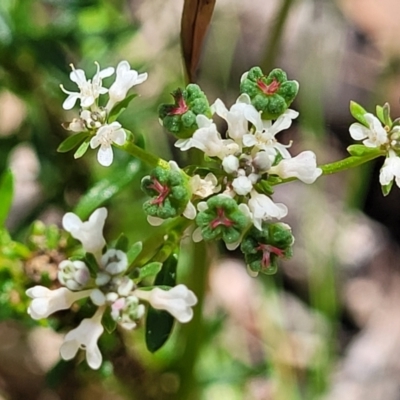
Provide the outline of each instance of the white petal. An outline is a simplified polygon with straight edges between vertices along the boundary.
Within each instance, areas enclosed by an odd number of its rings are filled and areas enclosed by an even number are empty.
[[[80,94],[78,93],[70,93],[68,97],[64,100],[63,105],[62,104],[63,109],[68,110],[72,109],[75,105],[77,100],[80,98]]]
[[[353,123],[350,127],[349,129],[351,137],[355,140],[360,140],[364,139],[368,137],[369,129],[367,128],[363,125],[359,123]]]
[[[99,150],[98,149],[97,158],[98,162],[103,166],[107,167],[111,165],[113,161],[113,152],[111,146],[101,146]]]

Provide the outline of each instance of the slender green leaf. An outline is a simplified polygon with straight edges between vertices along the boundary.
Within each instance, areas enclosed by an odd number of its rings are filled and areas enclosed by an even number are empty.
[[[62,153],[67,152],[71,150],[80,144],[88,137],[89,133],[87,132],[81,132],[76,134],[75,134],[67,138],[61,143],[57,149],[57,151]]]
[[[154,352],[163,346],[170,336],[172,330],[174,319],[169,313],[163,310],[156,310],[150,306],[149,307],[146,319],[146,346],[150,352]],[[155,282],[156,287],[164,285],[174,287],[176,282],[176,270],[178,259],[176,254],[172,254],[164,263],[161,270],[156,277]]]
[[[9,169],[4,172],[0,178],[0,226],[4,226],[6,220],[12,203],[13,195],[13,177],[12,173]]]
[[[367,112],[362,106],[357,103],[353,101],[351,101],[350,104],[350,111],[353,117],[359,122],[364,125],[368,127],[369,126],[366,120],[365,119],[365,115]]]
[[[357,144],[354,145],[352,145],[348,146],[347,150],[352,156],[361,157],[368,155],[378,154],[382,151],[378,148],[373,148],[367,147],[363,145]]]
[[[116,240],[114,245],[113,247],[126,253],[128,249],[129,244],[129,240],[128,239],[124,233],[121,233],[117,240]]]
[[[389,194],[392,188],[393,184],[393,179],[389,184],[385,185],[382,185],[381,188],[383,195],[384,196],[390,195]]]
[[[116,329],[117,323],[112,317],[111,314],[111,309],[112,308],[108,307],[103,315],[102,320],[102,324],[107,332],[110,333],[111,333]]]
[[[109,115],[108,120],[109,123],[114,122],[122,113],[129,105],[132,100],[136,97],[137,97],[137,94],[132,94],[128,96],[124,99],[124,100],[116,104],[112,109]]]
[[[80,218],[84,219],[88,218],[93,211],[124,189],[137,175],[140,170],[140,161],[135,159],[128,163],[124,170],[116,171],[110,176],[99,181],[81,198],[74,211]]]
[[[160,271],[162,267],[162,263],[158,262],[152,262],[140,268],[139,278],[138,276],[137,281],[140,281],[147,277],[153,276],[157,275]]]
[[[134,243],[130,248],[127,253],[128,263],[128,265],[131,265],[135,260],[140,253],[141,253],[143,246],[142,242],[139,241],[139,242]]]
[[[77,159],[82,157],[86,152],[88,150],[90,141],[88,137],[79,147],[75,153],[74,154],[74,158]]]

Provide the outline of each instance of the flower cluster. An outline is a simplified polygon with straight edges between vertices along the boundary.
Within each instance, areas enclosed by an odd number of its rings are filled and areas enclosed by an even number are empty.
[[[71,110],[79,100],[81,108],[79,117],[64,126],[69,130],[80,134],[66,140],[60,147],[58,151],[67,151],[80,143],[80,146],[75,154],[75,158],[81,157],[85,153],[89,146],[93,149],[99,147],[97,158],[101,165],[108,166],[112,164],[113,160],[112,144],[123,145],[127,138],[126,132],[122,127],[120,123],[115,120],[135,95],[127,96],[129,90],[134,86],[144,82],[147,78],[147,73],[140,74],[136,71],[131,69],[128,61],[121,61],[116,68],[116,79],[109,89],[103,87],[103,79],[113,75],[115,69],[111,67],[100,70],[100,65],[96,62],[97,70],[92,79],[87,79],[84,70],[76,69],[71,63],[72,71],[69,78],[78,86],[79,92],[68,91],[61,84],[61,88],[68,96],[62,105],[65,110]],[[108,102],[104,105],[99,104],[100,95],[108,94]]]
[[[92,317],[83,319],[78,327],[68,332],[60,349],[61,357],[66,360],[72,359],[80,348],[86,350],[86,358],[90,368],[98,369],[103,361],[97,342],[104,330],[104,321],[108,318],[113,324],[129,330],[134,329],[137,325],[137,321],[145,314],[145,307],[141,300],[147,301],[153,308],[167,311],[180,322],[187,322],[191,320],[193,313],[192,308],[197,302],[196,296],[182,284],[172,288],[146,287],[139,287],[140,279],[131,279],[128,268],[134,260],[128,260],[127,253],[117,248],[108,248],[102,232],[107,214],[106,208],[101,208],[94,211],[87,222],[82,222],[78,216],[72,213],[67,213],[63,219],[63,226],[73,237],[81,242],[86,255],[80,259],[73,258],[60,262],[58,269],[58,280],[61,286],[52,290],[43,286],[36,286],[27,290],[27,294],[32,300],[28,312],[33,319],[45,318],[57,311],[70,308],[72,304],[82,299],[89,298],[91,302],[97,309]],[[141,247],[140,241],[134,245],[138,255]],[[156,263],[157,271],[161,268],[161,263]]]
[[[364,146],[372,151],[376,150],[380,150],[386,158],[380,172],[379,180],[382,187],[383,195],[389,194],[394,180],[399,188],[400,186],[400,118],[392,120],[390,116],[390,105],[386,103],[383,107],[377,106],[376,111],[377,116],[369,113],[356,103],[352,101],[350,108],[352,114],[359,122],[353,123],[350,127],[350,135],[355,140],[361,140]]]
[[[272,198],[274,184],[290,179],[296,178],[308,184],[313,183],[323,172],[317,167],[315,153],[306,150],[293,158],[287,149],[291,146],[278,142],[277,133],[290,127],[298,112],[288,108],[298,91],[298,82],[289,81],[283,71],[276,69],[267,76],[263,75],[260,68],[256,67],[243,75],[241,82],[241,95],[229,110],[219,98],[210,107],[211,112],[226,121],[227,131],[224,136],[218,131],[216,123],[205,113],[195,114],[197,128],[190,136],[185,129],[181,134],[175,130],[171,130],[164,121],[164,127],[179,138],[174,145],[183,152],[195,147],[203,152],[206,160],[213,163],[213,168],[194,168],[204,173],[195,174],[190,168],[183,169],[189,176],[189,184],[184,187],[190,194],[191,199],[182,213],[185,217],[195,220],[198,227],[194,232],[193,237],[194,241],[222,239],[229,249],[234,249],[251,234],[251,226],[261,232],[268,231],[270,221],[283,219],[287,214],[288,210],[284,204],[274,202]],[[172,186],[163,188],[162,193],[172,192]],[[289,250],[276,253],[282,256],[289,256]],[[172,109],[172,105],[161,106],[160,110]],[[164,218],[159,207],[159,213],[149,215]],[[293,241],[290,232],[290,239],[286,243],[286,247],[291,245]],[[165,116],[161,112],[159,117],[165,121]],[[161,195],[152,201],[153,206]],[[258,271],[267,270],[265,266]]]

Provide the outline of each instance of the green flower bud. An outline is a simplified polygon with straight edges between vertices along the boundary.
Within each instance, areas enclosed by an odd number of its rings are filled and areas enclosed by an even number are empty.
[[[285,72],[280,69],[273,69],[268,76],[265,76],[259,67],[253,67],[242,79],[239,92],[248,94],[254,107],[259,111],[262,111],[262,119],[275,119],[285,112],[296,96],[298,92],[299,85],[297,81],[289,81]]]
[[[175,217],[181,214],[184,210],[191,197],[191,195],[188,184],[188,180],[180,170],[165,169],[158,167],[152,171],[150,175],[143,178],[141,184],[142,190],[153,198],[144,203],[143,208],[146,214],[163,219]]]
[[[249,223],[247,216],[238,208],[238,205],[235,200],[225,195],[217,195],[207,199],[207,209],[201,211],[197,214],[196,221],[197,225],[201,228],[203,238],[207,241],[214,240],[222,238],[227,244],[236,242],[240,239],[243,232],[245,230]]]
[[[203,114],[210,118],[212,115],[208,101],[204,93],[197,84],[189,84],[185,90],[178,89],[172,93],[176,104],[162,104],[159,108],[159,117],[164,127],[178,138],[189,138],[198,128],[196,121],[196,115]]]
[[[294,238],[288,225],[281,223],[264,223],[261,231],[254,227],[250,230],[241,243],[241,250],[244,254],[246,263],[253,272],[261,272],[265,274],[274,274],[277,270],[277,262],[278,258],[290,258],[292,255],[292,246],[294,242]]]

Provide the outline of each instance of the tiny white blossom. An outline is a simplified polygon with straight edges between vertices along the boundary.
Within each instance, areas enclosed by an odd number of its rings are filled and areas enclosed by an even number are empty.
[[[217,157],[222,159],[228,155],[236,153],[239,149],[239,145],[230,139],[222,139],[214,123],[210,119],[203,115],[196,115],[196,121],[199,128],[196,130],[191,138],[187,139],[179,139],[174,145],[184,151],[185,151],[191,148],[197,148],[204,152],[208,157]]]
[[[60,283],[66,287],[71,290],[80,290],[85,287],[88,282],[90,278],[90,274],[88,268],[84,262],[78,260],[74,261],[68,260],[63,260],[58,267],[58,279]]]
[[[107,217],[107,209],[103,207],[95,210],[86,222],[82,222],[80,218],[76,214],[69,212],[64,215],[62,222],[64,229],[70,233],[73,237],[81,242],[86,252],[97,253],[103,248],[106,242],[103,236],[103,229],[106,217]]]
[[[295,157],[288,159],[282,159],[277,165],[270,168],[269,173],[277,175],[284,179],[292,177],[296,177],[303,182],[309,184],[314,183],[317,178],[322,174],[322,170],[317,167],[316,159],[316,155],[311,151],[304,151]]]
[[[53,290],[47,288],[42,286],[36,286],[26,291],[27,296],[33,299],[28,309],[28,313],[34,320],[45,318],[57,311],[70,308],[73,303],[85,297],[89,297],[92,290],[91,289],[83,291],[74,292],[68,289],[63,287]]]
[[[168,312],[181,323],[189,322],[193,316],[192,306],[197,305],[197,299],[194,293],[181,283],[167,291],[156,287],[150,291],[138,290],[134,292],[136,296],[149,302],[153,308],[165,310]]]
[[[110,124],[106,124],[100,127],[90,142],[90,147],[93,149],[100,146],[97,156],[98,161],[101,165],[105,166],[109,166],[113,163],[113,158],[112,143],[115,143],[119,145],[123,145],[126,140],[126,133],[125,131],[118,122],[115,121]]]
[[[396,185],[400,188],[400,159],[394,151],[389,151],[389,154],[384,163],[380,171],[379,181],[382,186],[385,186],[391,183],[395,178]]]
[[[127,269],[128,265],[127,255],[123,251],[116,249],[109,249],[101,258],[101,263],[104,268],[106,272],[110,273],[111,275],[115,275],[119,274]]]
[[[96,312],[92,318],[83,319],[78,327],[67,333],[61,346],[60,351],[61,357],[65,360],[73,359],[80,348],[86,351],[86,359],[89,366],[93,369],[97,369],[101,366],[102,360],[102,356],[97,343],[104,330],[101,320],[105,309],[105,307],[101,307]]]
[[[261,172],[262,173],[267,172],[271,167],[274,157],[269,154],[265,151],[258,151],[253,158],[253,164],[257,171]],[[272,160],[270,159],[273,158]]]
[[[109,89],[109,101],[107,104],[106,108],[109,112],[115,104],[125,99],[128,91],[134,86],[144,82],[147,79],[148,75],[147,73],[138,74],[137,70],[131,70],[128,61],[123,60],[119,63],[116,70],[116,79]]]
[[[351,137],[355,140],[363,140],[363,144],[367,147],[379,147],[389,142],[389,140],[387,132],[381,123],[379,119],[370,113],[365,113],[364,117],[370,127],[368,128],[358,122],[352,124],[349,129]]]
[[[100,71],[100,66],[96,61],[97,71],[92,80],[87,80],[84,70],[79,69],[75,69],[71,63],[72,72],[70,74],[70,79],[79,87],[79,92],[73,92],[67,91],[61,84],[60,86],[64,93],[69,94],[62,107],[66,110],[72,109],[79,98],[81,107],[89,107],[94,104],[99,95],[107,93],[108,89],[102,87],[102,79],[111,76],[114,72],[114,68],[110,67]]]
[[[253,185],[252,181],[249,177],[245,176],[239,176],[232,181],[232,186],[235,191],[238,195],[246,195],[251,192],[252,188],[253,190]]]
[[[255,129],[254,133],[245,134],[243,137],[243,144],[247,147],[255,147],[266,152],[270,155],[276,155],[278,151],[284,158],[291,158],[290,154],[286,148],[290,145],[284,145],[278,142],[275,137],[277,133],[290,127],[293,119],[297,117],[300,114],[294,110],[288,109],[281,115],[277,119],[273,124],[271,121],[262,120],[259,112],[255,109],[248,109],[245,110],[246,118],[254,125]]]
[[[114,320],[123,328],[127,330],[133,330],[137,325],[136,320],[141,319],[145,312],[145,308],[143,304],[139,304],[139,298],[133,295],[126,297],[118,298],[111,306],[111,315]]]
[[[246,94],[240,95],[235,104],[231,107],[229,111],[221,100],[218,98],[212,106],[212,107],[219,116],[226,120],[228,126],[228,130],[227,132],[230,138],[231,138],[241,145],[243,136],[248,133],[248,121],[245,115],[245,110],[249,108],[255,108],[251,104],[250,97]]]
[[[226,173],[231,174],[237,172],[239,168],[239,159],[235,156],[233,155],[229,155],[223,159],[222,162],[222,166]]]
[[[248,206],[252,215],[253,224],[257,229],[262,230],[262,221],[274,218],[280,219],[286,216],[288,212],[287,208],[284,204],[280,203],[274,203],[272,199],[264,194],[259,194],[254,189],[251,193],[251,197],[248,203]]]

